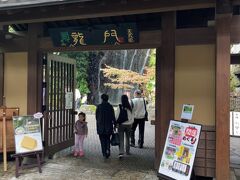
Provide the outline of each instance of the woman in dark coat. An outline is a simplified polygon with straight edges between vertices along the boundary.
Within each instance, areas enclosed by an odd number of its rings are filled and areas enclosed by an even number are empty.
[[[102,94],[101,99],[102,99],[102,103],[101,104],[97,106],[96,113],[97,131],[101,144],[102,149],[102,153],[105,158],[109,158],[110,154],[110,139],[112,132],[113,134],[113,129],[116,124],[116,121],[113,107],[108,101],[108,95],[104,94]]]

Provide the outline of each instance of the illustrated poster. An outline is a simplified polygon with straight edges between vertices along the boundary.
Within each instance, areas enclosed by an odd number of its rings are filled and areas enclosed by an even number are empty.
[[[181,180],[188,180],[190,179],[195,157],[199,139],[201,130],[201,125],[186,123],[179,121],[171,120],[170,123],[167,136],[163,153],[159,169],[159,173],[163,175],[174,179]]]
[[[40,119],[38,118],[34,118],[34,116],[13,116],[13,123],[15,139],[15,146],[16,154],[21,153],[25,153],[34,151],[38,151],[43,149],[42,142],[41,130]]]

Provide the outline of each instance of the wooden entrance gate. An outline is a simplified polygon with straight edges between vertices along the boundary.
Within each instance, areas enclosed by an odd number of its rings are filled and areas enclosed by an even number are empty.
[[[46,86],[43,91],[43,98],[46,101],[42,103],[45,107],[44,135],[45,147],[45,153],[50,157],[52,157],[54,153],[71,146],[74,144],[74,137],[73,128],[75,120],[74,109],[75,76],[75,60],[68,58],[61,57],[57,55],[50,54],[46,54],[44,57],[45,64],[43,68],[43,81],[45,81]]]

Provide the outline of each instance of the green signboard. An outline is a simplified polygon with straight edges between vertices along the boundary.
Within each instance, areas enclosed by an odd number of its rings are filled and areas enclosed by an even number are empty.
[[[50,28],[49,33],[52,39],[53,43],[55,47],[73,47],[91,45],[114,45],[125,44],[134,43],[138,42],[139,36],[137,29],[137,27],[135,23],[123,23],[125,24],[120,24],[98,25],[91,27],[85,27],[63,28],[57,28],[51,29]]]

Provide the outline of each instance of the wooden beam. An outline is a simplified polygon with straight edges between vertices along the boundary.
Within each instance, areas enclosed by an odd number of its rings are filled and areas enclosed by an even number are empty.
[[[42,33],[43,28],[42,24],[29,24],[28,27],[28,71],[27,92],[27,110],[28,114],[33,114],[39,111],[41,111],[40,106],[41,102],[39,102],[39,95],[41,96],[39,84],[38,79],[39,81],[39,76],[43,75],[42,74],[41,70],[41,66],[39,66],[38,57],[38,35]]]
[[[69,51],[102,50],[115,50],[124,49],[147,48],[155,48],[161,45],[161,30],[157,30],[153,31],[140,31],[140,38],[139,43],[133,44],[124,45],[116,46],[88,46],[72,48],[64,48],[54,47],[50,38],[48,37],[39,37],[39,43],[40,41],[39,47],[41,51]],[[215,27],[207,27],[205,28],[196,28],[176,29],[176,45],[185,45],[206,44],[215,44],[216,39],[215,32]],[[18,38],[10,40],[5,40],[0,42],[0,52],[16,52],[27,51],[27,42],[26,38]],[[240,16],[232,16],[231,31],[231,43],[240,43]],[[160,38],[154,38],[159,36]]]
[[[28,43],[26,42],[28,42],[27,37],[25,38],[19,38],[8,40],[4,40],[0,42],[0,53],[5,52],[26,52],[28,47]]]
[[[83,46],[74,48],[58,47],[54,47],[50,37],[46,37],[48,38],[41,38],[40,41],[40,46],[39,46],[41,51],[81,51],[102,50],[115,50],[126,49],[147,48],[155,48],[161,46],[161,32],[160,30],[156,30],[154,31],[141,31],[140,34],[139,43],[122,45],[114,46],[108,45],[110,46]],[[191,28],[187,29],[177,29],[176,32],[176,45],[184,45],[203,44],[214,44],[215,42],[215,29],[213,28]]]
[[[240,0],[232,0],[232,5],[236,6],[234,5],[240,5]]]
[[[84,46],[73,48],[58,47],[54,47],[50,37],[39,37],[39,45],[40,51],[80,51],[103,50],[112,50],[144,48],[155,48],[161,46],[161,30],[156,30],[154,31],[141,31],[140,34],[139,43],[122,45],[116,46]],[[176,29],[176,45],[184,45],[205,44],[214,44],[216,38],[215,33],[215,29],[211,27],[206,28],[198,28]],[[26,38],[16,38],[18,39],[7,40],[0,42],[0,52],[12,52],[27,51],[27,43]],[[235,28],[235,30],[240,32],[240,27],[239,29]]]
[[[230,91],[230,84],[229,80],[230,74],[230,34],[231,18],[231,14],[225,14],[223,15],[217,15],[216,20],[216,179],[221,180],[230,179],[230,164],[229,160],[230,156],[230,149],[229,126],[229,111],[230,107],[229,103],[230,101],[229,97]]]
[[[37,55],[37,82],[38,82],[37,85],[37,110],[38,112],[42,112],[43,98],[43,53],[38,52]]]
[[[215,7],[215,0],[183,0],[185,1],[173,0],[169,1],[163,0],[136,0],[126,1],[126,3],[122,3],[118,1],[112,1],[108,0],[103,3],[98,1],[82,3],[69,4],[64,6],[64,9],[60,8],[60,6],[50,6],[43,8],[45,9],[44,14],[40,8],[34,8],[11,10],[11,14],[9,14],[8,11],[1,11],[4,12],[0,14],[0,24],[14,24],[43,22],[64,20],[83,19],[101,17],[117,16],[126,15],[151,13],[172,11],[179,10],[183,10],[200,8],[204,8]]]
[[[238,15],[234,15],[233,17],[232,15],[231,26],[231,43],[240,43],[240,16]]]
[[[166,138],[168,128],[170,120],[174,118],[174,85],[175,59],[175,20],[176,16],[174,12],[168,12],[162,14],[162,46],[159,48],[157,48],[156,75],[156,100],[155,104],[158,109],[156,112],[155,129],[155,156],[156,154],[155,162],[155,166],[159,168],[160,161],[164,146]]]
[[[232,13],[232,0],[216,0],[216,12],[217,14],[221,14]]]
[[[215,44],[216,39],[215,34],[215,28],[213,27],[209,27],[205,28],[195,28],[177,29],[176,32],[176,45],[186,45],[203,44]]]
[[[4,105],[3,104],[4,89],[4,57],[2,52],[0,55],[0,106]]]
[[[140,38],[139,43],[116,46],[84,46],[73,48],[58,47],[54,47],[50,37],[39,37],[39,45],[40,51],[80,51],[103,50],[118,50],[122,49],[149,48],[155,48],[161,46],[161,34],[161,30],[157,30],[153,31],[140,31]],[[176,45],[185,45],[206,44],[214,44],[216,40],[215,32],[215,28],[211,27],[205,28],[196,28],[176,29]],[[14,52],[27,51],[27,43],[26,38],[16,38],[16,39],[1,41],[0,46],[0,52]],[[240,43],[240,16],[233,16],[233,19],[231,27],[231,43]],[[160,38],[154,38],[159,36]]]

